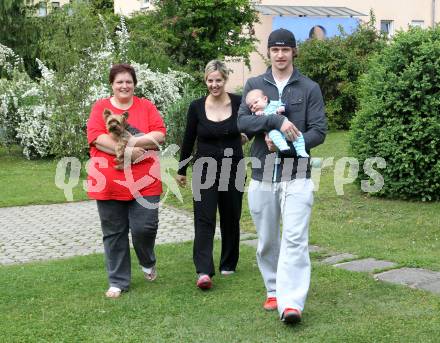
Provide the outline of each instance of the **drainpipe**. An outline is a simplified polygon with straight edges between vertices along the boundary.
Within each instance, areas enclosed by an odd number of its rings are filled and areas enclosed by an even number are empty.
[[[435,15],[436,5],[436,1],[434,0],[432,0],[432,26],[433,28],[435,25]]]

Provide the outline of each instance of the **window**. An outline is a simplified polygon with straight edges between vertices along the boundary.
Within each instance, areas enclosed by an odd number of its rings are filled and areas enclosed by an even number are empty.
[[[411,25],[411,26],[415,27],[419,27],[424,28],[424,21],[422,20],[412,20]]]
[[[391,20],[381,20],[380,25],[381,23],[381,32],[387,33],[385,34],[389,37],[391,37],[393,34],[393,21]]]
[[[57,9],[60,8],[60,2],[55,2],[53,0],[51,4],[53,9]]]
[[[42,17],[47,15],[47,5],[45,1],[40,1],[38,10],[38,14],[41,18]]]
[[[141,2],[141,9],[148,9],[150,6],[150,0],[143,0],[139,1]]]

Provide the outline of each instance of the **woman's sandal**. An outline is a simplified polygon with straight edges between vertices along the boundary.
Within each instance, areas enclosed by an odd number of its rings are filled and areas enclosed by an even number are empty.
[[[122,290],[120,288],[111,286],[107,291],[105,294],[106,297],[109,298],[115,299],[120,297],[122,293]]]

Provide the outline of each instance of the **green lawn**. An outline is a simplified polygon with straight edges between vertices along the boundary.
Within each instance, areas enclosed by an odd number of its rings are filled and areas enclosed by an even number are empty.
[[[319,189],[316,193],[311,226],[311,242],[333,251],[349,252],[362,257],[373,257],[392,260],[406,266],[423,267],[440,270],[440,203],[425,203],[379,199],[362,192],[353,184],[344,186],[345,195],[336,195],[333,168],[323,168]],[[17,150],[8,155],[5,150],[0,150],[0,206],[6,206],[60,202],[65,201],[63,191],[56,187],[54,180],[57,161],[46,160],[40,161],[28,161],[22,158]],[[325,143],[312,151],[315,157],[334,157],[335,162],[343,156],[348,156],[348,132],[333,132],[328,135]],[[187,187],[181,191],[185,202],[181,203],[172,196],[167,196],[165,204],[192,211],[192,191]],[[242,229],[251,232],[255,231],[247,206],[247,198],[245,193],[242,220]],[[74,200],[83,200],[87,198],[80,182],[74,189]]]
[[[318,191],[316,192],[310,231],[310,242],[323,247],[330,251],[350,252],[361,257],[373,257],[391,260],[410,267],[423,267],[440,270],[440,202],[434,203],[427,203],[391,200],[372,197],[358,189],[355,184],[344,185],[344,195],[338,195],[335,190],[333,167],[323,168]],[[343,157],[349,156],[348,147],[348,132],[333,132],[328,135],[324,144],[313,150],[312,156],[324,158],[334,157],[334,163]],[[255,232],[247,205],[247,198],[245,194],[242,218],[242,228],[246,231]],[[185,203],[181,204],[173,197],[167,198],[167,203],[190,210],[192,205],[190,189],[183,189]]]
[[[214,278],[214,289],[208,293],[196,290],[191,243],[159,246],[157,250],[159,275],[156,283],[146,283],[138,269],[134,270],[132,290],[116,301],[105,299],[103,295],[107,285],[102,254],[64,260],[0,267],[0,333],[1,341],[16,342],[78,342],[83,341],[112,342],[366,342],[438,342],[440,297],[429,293],[375,281],[366,274],[349,272],[318,264],[315,253],[311,287],[302,325],[292,328],[281,324],[275,313],[266,313],[260,308],[265,295],[263,284],[256,265],[254,249],[243,245],[237,274],[227,278],[219,276]],[[316,194],[311,227],[311,242],[332,251],[350,252],[360,256],[389,259],[405,266],[417,266],[440,270],[440,203],[420,203],[377,199],[360,192],[355,185],[344,186],[345,195],[336,195],[333,183],[333,168],[325,168],[322,174],[319,190]],[[49,160],[37,161],[25,161],[16,149],[11,152],[0,150],[0,206],[7,206],[61,202],[65,201],[63,192],[55,186],[54,178],[57,162]],[[339,157],[348,155],[347,132],[329,133],[325,144],[312,152],[315,157]],[[184,204],[171,197],[166,198],[167,204],[191,211],[192,205],[190,188],[183,189]],[[254,231],[245,196],[242,226],[247,231]],[[74,200],[85,200],[86,196],[80,185],[74,189]],[[217,262],[219,247],[216,243]]]
[[[208,292],[203,292],[195,288],[195,279],[191,257],[191,244],[159,246],[157,250],[159,278],[153,283],[148,283],[143,279],[140,271],[135,267],[131,291],[116,300],[105,299],[103,294],[107,286],[102,254],[65,260],[5,267],[0,267],[0,286],[2,293],[0,304],[0,337],[9,342],[247,342],[437,342],[440,325],[438,314],[440,307],[440,297],[423,292],[377,282],[362,273],[353,273],[314,263],[311,286],[303,323],[295,327],[289,327],[279,322],[276,313],[266,313],[261,307],[265,292],[255,261],[255,250],[246,246],[242,247],[238,273],[229,277],[214,276],[214,288]]]
[[[17,147],[9,151],[0,147],[0,207],[4,207],[35,204],[46,204],[64,202],[66,201],[63,190],[59,188],[55,185],[55,178],[58,160],[26,160]],[[82,180],[73,190],[73,198],[75,201],[88,199],[82,187]],[[83,169],[81,179],[85,178],[85,172]]]

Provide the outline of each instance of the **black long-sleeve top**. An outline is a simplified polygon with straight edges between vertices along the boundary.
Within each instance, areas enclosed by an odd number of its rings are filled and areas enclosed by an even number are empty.
[[[237,126],[237,115],[241,100],[241,96],[228,93],[231,100],[232,112],[231,116],[224,120],[219,122],[212,121],[207,118],[205,108],[206,96],[193,101],[190,105],[188,110],[186,128],[181,151],[180,162],[184,161],[191,156],[196,138],[197,140],[197,146],[195,158],[204,157],[211,157],[220,160],[225,156],[225,149],[232,148],[232,157],[228,153],[228,157],[240,159],[244,156],[241,143],[241,136]],[[186,175],[186,171],[188,164],[178,170],[178,175]]]

